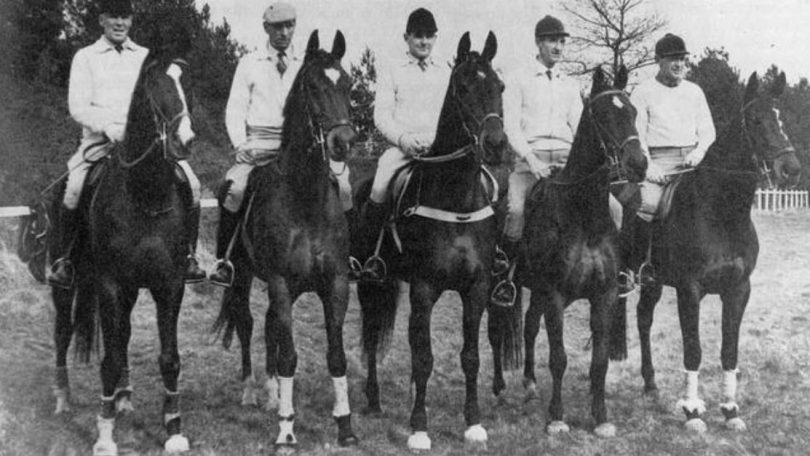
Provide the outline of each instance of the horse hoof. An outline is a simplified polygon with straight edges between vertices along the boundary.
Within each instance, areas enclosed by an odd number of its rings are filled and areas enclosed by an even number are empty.
[[[728,430],[735,431],[744,431],[748,428],[745,423],[740,417],[735,417],[727,420],[726,419],[725,426]]]
[[[117,456],[117,446],[113,440],[109,439],[110,440],[104,439],[106,440],[99,440],[94,444],[93,449],[93,456]]]
[[[617,431],[615,426],[611,423],[602,423],[596,427],[594,431],[597,436],[603,438],[608,438],[615,437]]]
[[[290,447],[295,447],[298,443],[295,435],[291,432],[284,434],[279,434],[275,443],[277,448]]]
[[[134,412],[134,407],[131,401],[126,397],[122,397],[116,401],[116,412],[121,413]]]
[[[569,426],[563,421],[553,421],[548,424],[546,429],[548,434],[553,435],[563,433],[569,433]]]
[[[56,405],[54,413],[56,415],[58,415],[69,412],[71,411],[70,404],[70,394],[69,389],[65,388],[54,388],[54,395],[56,398]]]
[[[407,445],[410,450],[419,451],[426,451],[431,449],[431,441],[427,433],[428,432],[420,431],[418,432],[414,432],[408,439]]]
[[[357,446],[359,443],[359,439],[353,433],[346,436],[340,437],[338,439],[338,445],[344,448]]]
[[[361,411],[362,414],[367,416],[374,417],[381,417],[383,414],[383,412],[380,405],[377,405],[373,406],[365,406]]]
[[[690,431],[701,434],[707,432],[707,425],[702,419],[698,418],[694,418],[685,422],[685,427]]]
[[[469,444],[476,444],[478,445],[487,443],[488,438],[487,431],[479,424],[468,427],[464,434],[465,441]]]
[[[539,397],[536,384],[534,381],[528,381],[524,380],[525,396],[524,402],[529,402],[538,398]]]
[[[180,453],[185,452],[190,450],[188,439],[180,434],[175,434],[170,437],[164,444],[164,448],[167,453]]]

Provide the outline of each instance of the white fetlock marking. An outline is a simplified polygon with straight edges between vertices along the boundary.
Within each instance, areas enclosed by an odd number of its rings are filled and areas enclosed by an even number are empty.
[[[172,413],[168,414],[164,414],[164,425],[168,425],[169,422],[177,418],[178,418],[182,417],[180,413]]]
[[[725,422],[725,427],[730,430],[735,431],[746,431],[747,427],[744,421],[738,417],[730,419]]]
[[[468,427],[464,435],[466,441],[478,443],[482,442],[486,442],[488,439],[487,431],[479,424]]]
[[[243,392],[241,400],[241,405],[245,406],[258,404],[255,388],[255,378],[252,373],[250,376],[246,378],[243,382]]]
[[[689,420],[685,422],[685,427],[689,430],[698,433],[705,433],[707,429],[707,425],[702,419],[698,418],[694,418]]]
[[[268,393],[268,399],[265,405],[265,410],[270,411],[277,410],[279,406],[279,384],[278,380],[276,376],[273,376],[266,379],[264,386]]]
[[[548,424],[547,428],[547,432],[550,434],[569,433],[569,426],[563,421],[553,421]]]
[[[698,391],[699,379],[699,371],[685,371],[685,397],[679,400],[676,405],[680,409],[684,409],[690,412],[694,412],[701,414],[705,412],[705,404],[699,397]]]
[[[603,438],[610,438],[615,436],[617,431],[615,426],[611,423],[602,423],[596,427],[594,431],[597,436]]]
[[[71,410],[69,402],[70,402],[70,394],[69,389],[65,388],[54,388],[54,395],[56,398],[56,403],[55,414],[57,415],[68,412]]]
[[[335,397],[335,401],[332,413],[333,417],[340,417],[348,415],[351,413],[349,404],[347,380],[346,376],[334,377],[332,378]]]
[[[113,440],[114,419],[106,419],[99,416],[97,418],[97,428],[99,436],[93,447],[93,456],[117,456],[117,446]]]
[[[734,400],[728,402],[724,402],[719,405],[721,410],[722,411],[737,411],[739,410],[739,406]]]
[[[126,412],[134,412],[134,407],[132,403],[129,399],[130,398],[122,397],[117,400],[115,404],[117,412],[121,413]]]
[[[279,433],[275,444],[286,445],[295,445],[298,443],[293,431],[294,421],[290,420],[281,420],[279,423]]]
[[[428,436],[427,432],[423,431],[418,431],[409,436],[407,444],[409,449],[414,450],[431,450],[431,440]]]
[[[723,379],[722,390],[723,398],[725,402],[735,402],[736,395],[737,389],[737,371],[735,368],[734,370],[723,371]]]
[[[681,411],[684,409],[692,413],[702,414],[706,411],[705,402],[697,398],[692,400],[682,399],[677,402],[676,407]]]
[[[278,416],[286,417],[294,415],[293,398],[294,377],[278,377],[280,398],[279,409]]]
[[[179,453],[189,451],[190,448],[188,439],[180,434],[175,434],[170,437],[166,442],[164,446],[165,451],[169,453]]]

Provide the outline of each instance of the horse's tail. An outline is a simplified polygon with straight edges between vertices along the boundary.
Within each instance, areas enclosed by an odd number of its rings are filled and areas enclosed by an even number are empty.
[[[504,371],[511,371],[523,366],[523,350],[522,325],[523,321],[522,302],[520,288],[518,288],[518,296],[514,304],[510,307],[504,307],[489,303],[488,308],[489,317],[488,324],[488,335],[495,356],[501,358]]]
[[[626,306],[626,298],[620,296],[615,303],[610,318],[609,343],[609,356],[611,360],[624,360],[628,358],[626,337],[627,329]]]
[[[238,317],[237,303],[238,299],[233,289],[228,289],[223,294],[220,311],[212,327],[212,332],[218,335],[222,335],[222,344],[225,349],[229,349],[232,343]]]
[[[73,306],[73,327],[75,343],[75,355],[82,362],[89,362],[92,352],[99,353],[99,341],[98,308],[99,304],[92,285],[80,282],[76,289],[66,290],[54,288],[53,293],[54,304],[58,306],[62,305]]]
[[[361,305],[363,350],[365,356],[374,353],[377,360],[383,359],[388,350],[393,333],[397,310],[397,295],[398,289],[395,281],[389,280],[382,283],[358,283],[358,297]]]

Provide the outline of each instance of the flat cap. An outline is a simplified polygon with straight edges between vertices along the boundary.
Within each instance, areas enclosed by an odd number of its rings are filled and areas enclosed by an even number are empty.
[[[284,2],[277,2],[270,5],[265,11],[263,15],[263,21],[267,23],[277,23],[290,21],[296,19],[296,12],[293,6]]]
[[[535,37],[538,38],[567,37],[571,35],[565,31],[563,23],[557,18],[550,15],[547,15],[537,22],[535,29]]]

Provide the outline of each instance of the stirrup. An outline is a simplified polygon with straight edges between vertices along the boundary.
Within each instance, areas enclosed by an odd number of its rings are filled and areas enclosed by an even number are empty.
[[[184,274],[183,279],[184,283],[189,284],[200,283],[206,279],[206,275],[205,271],[200,268],[196,256],[193,254],[187,254],[187,260],[188,262]],[[192,263],[194,266],[194,270],[192,270]]]
[[[215,272],[208,277],[209,280],[212,284],[228,288],[232,286],[235,274],[235,269],[232,262],[226,259],[220,259],[215,262],[214,267]],[[221,269],[225,269],[228,276],[228,280],[219,280],[217,276],[225,275],[223,274],[219,274]]]
[[[349,280],[354,281],[360,280],[362,275],[363,266],[357,258],[353,256],[349,256]]]
[[[654,266],[650,261],[645,261],[639,268],[636,278],[636,282],[641,286],[652,286],[656,285],[655,270]]]
[[[65,289],[71,289],[74,283],[75,273],[73,265],[68,257],[61,257],[54,262],[48,270],[46,277],[47,283],[52,286]],[[64,273],[67,277],[57,277],[54,272],[60,264],[62,266]]]
[[[387,266],[384,260],[378,255],[374,255],[367,259],[363,266],[361,273],[361,279],[368,282],[382,282],[387,276]]]
[[[623,270],[618,273],[617,282],[618,287],[619,291],[618,296],[620,298],[625,298],[637,291],[638,287],[635,279],[635,275],[631,268],[626,271]]]
[[[495,252],[493,259],[491,274],[494,278],[495,277],[501,276],[507,273],[511,265],[511,262],[506,252],[496,245]]]
[[[513,281],[508,279],[503,279],[496,284],[491,293],[490,298],[491,303],[497,306],[507,308],[514,306],[517,295],[517,288]],[[510,300],[504,299],[504,296],[508,293],[511,298]]]

